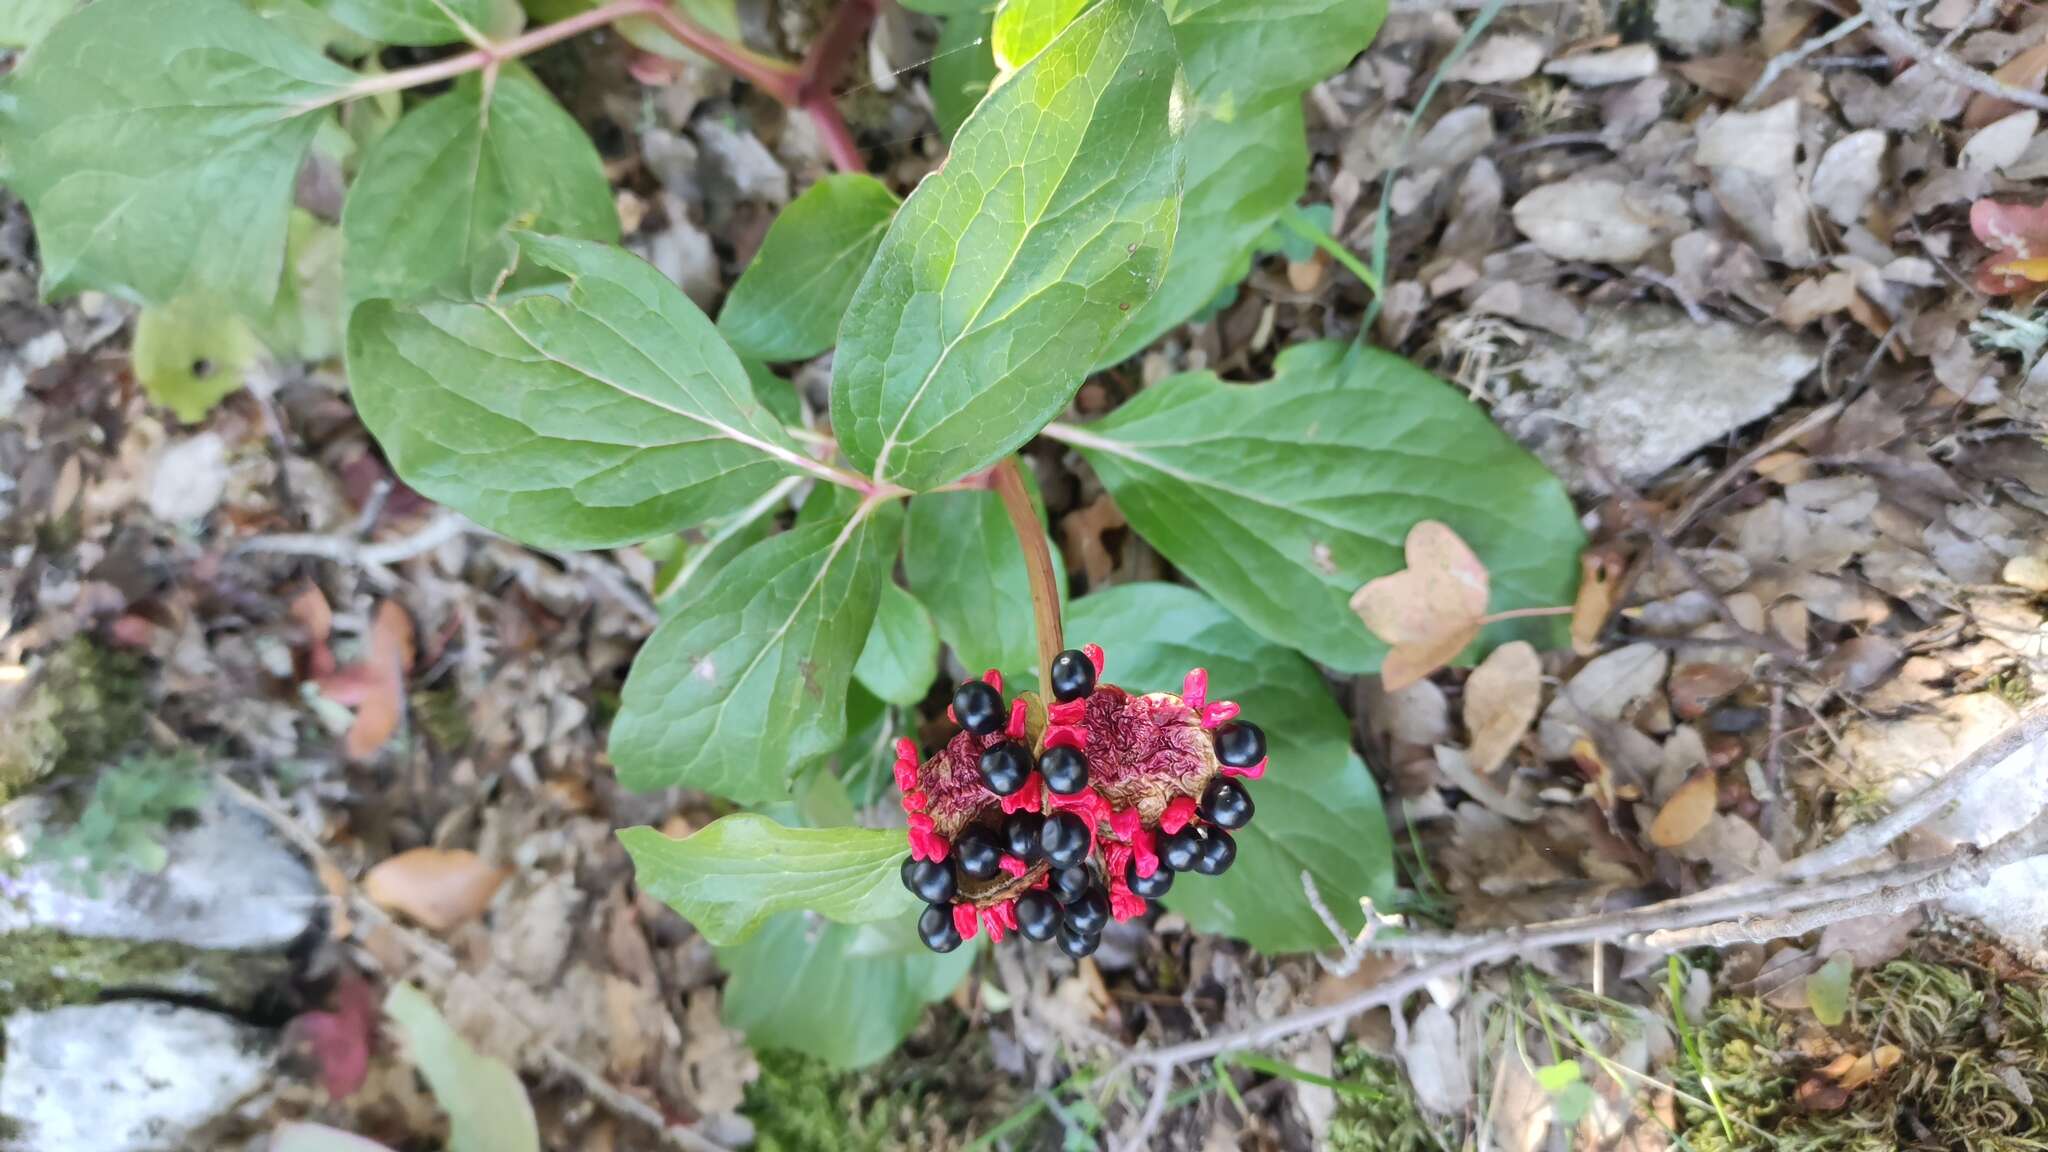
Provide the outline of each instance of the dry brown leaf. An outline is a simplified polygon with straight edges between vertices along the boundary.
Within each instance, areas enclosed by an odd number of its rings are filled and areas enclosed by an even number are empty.
[[[1744,669],[1729,664],[1709,663],[1692,663],[1679,666],[1671,672],[1667,687],[1673,712],[1682,719],[1693,720],[1703,715],[1716,703],[1742,686],[1750,677]]]
[[[2041,43],[2019,53],[1992,74],[1993,78],[2011,87],[2030,92],[2039,92],[2048,77],[2048,43]],[[2020,106],[2008,100],[1986,94],[1974,95],[1965,110],[1962,123],[1966,131],[1982,128],[2020,110]]]
[[[1572,612],[1570,628],[1574,652],[1584,657],[1599,652],[1599,636],[1614,608],[1614,603],[1626,565],[1621,554],[1605,549],[1588,549],[1581,557],[1582,575]]]
[[[317,877],[330,898],[329,930],[331,939],[338,941],[347,940],[354,932],[354,922],[350,910],[350,885],[345,875],[329,860],[323,856],[315,859]]]
[[[1410,530],[1404,546],[1408,568],[1368,582],[1351,597],[1350,605],[1374,634],[1392,647],[1380,670],[1386,691],[1397,692],[1444,666],[1477,637],[1485,615],[1489,591],[1488,570],[1449,526],[1437,521],[1420,521]]]
[[[1482,776],[1492,773],[1509,755],[1534,722],[1541,704],[1541,665],[1534,647],[1525,641],[1514,641],[1496,648],[1471,674],[1464,688],[1463,717],[1471,740],[1467,756],[1471,769]]]
[[[1719,791],[1717,776],[1711,769],[1700,769],[1687,778],[1664,804],[1652,824],[1648,834],[1651,842],[1660,848],[1672,848],[1685,843],[1699,834],[1715,816]]]
[[[1126,527],[1126,520],[1112,498],[1105,492],[1092,502],[1066,514],[1060,521],[1068,556],[1078,559],[1091,587],[1100,587],[1108,581],[1115,569],[1115,558],[1104,541],[1105,533]]]
[[[490,864],[471,851],[422,848],[410,850],[377,863],[363,878],[363,891],[373,903],[388,911],[401,913],[433,931],[445,932],[480,915],[511,871]]]
[[[351,760],[365,760],[373,756],[396,732],[405,710],[404,679],[414,660],[414,632],[411,618],[394,600],[381,602],[372,623],[367,654],[362,666],[369,675],[352,724],[344,740],[344,750]]]

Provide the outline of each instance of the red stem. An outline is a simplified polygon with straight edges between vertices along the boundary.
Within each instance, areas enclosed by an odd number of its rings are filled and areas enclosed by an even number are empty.
[[[991,479],[1011,522],[1024,557],[1034,611],[1039,659],[1039,688],[1041,692],[1050,692],[1052,664],[1064,646],[1061,609],[1056,577],[1044,529],[1024,483],[1017,456],[1004,457],[991,471]]]
[[[813,42],[800,68],[797,92],[799,100],[807,103],[821,98],[829,99],[831,90],[838,82],[853,51],[863,41],[877,14],[879,0],[843,0],[822,35]]]

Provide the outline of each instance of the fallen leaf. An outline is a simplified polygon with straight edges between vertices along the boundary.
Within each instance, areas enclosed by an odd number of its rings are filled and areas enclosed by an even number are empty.
[[[1620,580],[1626,568],[1625,557],[1610,549],[1589,549],[1581,557],[1581,579],[1571,615],[1570,629],[1574,653],[1583,656],[1591,656],[1599,651],[1599,637],[1613,611]]]
[[[472,851],[416,848],[379,862],[364,875],[362,887],[368,898],[382,909],[402,913],[431,930],[443,933],[481,914],[510,871],[490,864]]]
[[[1715,814],[1719,790],[1717,775],[1710,768],[1693,772],[1673,793],[1659,811],[1648,833],[1651,842],[1660,848],[1672,848],[1690,841],[1705,828]]]
[[[1840,225],[1847,227],[1860,222],[1872,197],[1883,182],[1883,164],[1888,145],[1888,135],[1880,129],[1864,129],[1844,136],[1828,147],[1815,167],[1810,184],[1810,198],[1815,207],[1822,209]]]
[[[1420,521],[1410,530],[1404,546],[1408,568],[1368,582],[1351,597],[1350,605],[1374,634],[1392,647],[1380,669],[1386,691],[1397,692],[1448,663],[1477,637],[1485,615],[1490,586],[1487,569],[1452,529],[1439,521]]]
[[[305,668],[306,678],[315,680],[333,674],[336,664],[328,643],[332,627],[332,612],[326,597],[317,584],[310,583],[290,600],[288,614],[304,633],[307,647]]]
[[[405,711],[405,678],[415,658],[415,637],[411,617],[394,601],[387,600],[378,605],[368,637],[368,652],[362,661],[322,678],[321,690],[341,703],[356,707],[354,720],[344,739],[344,750],[351,760],[367,760],[395,734]]]
[[[1976,286],[1989,295],[2007,295],[2027,289],[2033,283],[2048,281],[2048,205],[2008,204],[1985,198],[1973,202],[1969,218],[1973,236],[1993,251],[1976,269]]]
[[[2029,92],[2039,92],[2048,77],[2048,43],[2041,43],[2019,53],[1992,73],[1993,79],[2010,87]],[[1981,128],[2020,110],[2020,106],[2004,98],[1985,94],[1977,94],[1972,97],[1964,113],[1962,124],[1966,130]]]
[[[1400,1055],[1417,1102],[1429,1113],[1447,1115],[1461,1113],[1471,1098],[1472,1088],[1467,1070],[1469,1062],[1461,1052],[1458,1025],[1449,1012],[1439,1004],[1429,1001],[1409,1025],[1405,1044],[1400,1047]]]
[[[1808,976],[1805,982],[1806,1003],[1822,1025],[1833,1027],[1840,1024],[1847,1016],[1854,967],[1851,958],[1845,954],[1837,953],[1829,958],[1818,970]],[[1843,1087],[1855,1087],[1846,1082]]]
[[[1560,259],[1625,263],[1641,259],[1661,242],[1682,233],[1690,223],[1683,201],[1669,195],[1643,192],[1613,180],[1577,179],[1542,185],[1516,201],[1510,214],[1516,227],[1547,255]]]
[[[1104,585],[1114,572],[1115,558],[1102,539],[1107,532],[1126,527],[1126,520],[1112,498],[1105,492],[1092,502],[1066,514],[1060,522],[1068,556],[1078,560],[1091,588]]]
[[[379,1011],[368,983],[352,968],[343,966],[331,995],[331,1009],[302,1012],[289,1026],[293,1034],[307,1045],[318,1067],[322,1085],[331,1101],[345,1100],[361,1088],[367,1078],[370,1050]]]
[[[1713,663],[1693,663],[1679,666],[1672,671],[1668,684],[1668,692],[1673,712],[1682,719],[1696,719],[1705,714],[1713,705],[1739,688],[1750,679],[1748,672],[1734,665]]]
[[[1470,675],[1464,689],[1463,714],[1470,741],[1467,759],[1472,770],[1481,775],[1491,774],[1509,755],[1534,722],[1541,704],[1541,666],[1535,648],[1525,641],[1515,641],[1496,648]]]

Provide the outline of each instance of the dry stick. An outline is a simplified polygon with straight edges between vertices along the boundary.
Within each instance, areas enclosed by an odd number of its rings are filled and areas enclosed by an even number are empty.
[[[1024,484],[1016,456],[1007,456],[991,471],[994,484],[1011,522],[1024,556],[1034,610],[1039,660],[1039,691],[1050,694],[1052,665],[1064,646],[1058,587],[1045,532]]]
[[[1873,37],[1889,52],[1919,61],[1941,77],[1978,93],[2037,110],[2048,110],[2048,96],[2012,86],[1973,68],[1936,46],[1927,44],[1906,30],[1894,16],[1884,0],[1862,0],[1861,11],[1868,18]]]
[[[1819,50],[1837,42],[1853,33],[1869,22],[1869,14],[1860,12],[1837,24],[1833,28],[1775,56],[1768,64],[1757,80],[1738,102],[1737,107],[1745,107],[1753,103],[1765,92],[1788,70]]]

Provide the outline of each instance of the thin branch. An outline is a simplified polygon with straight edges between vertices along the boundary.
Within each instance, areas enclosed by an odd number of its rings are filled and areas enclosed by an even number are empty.
[[[1941,48],[1925,43],[1904,28],[1892,13],[1884,0],[1862,0],[1861,11],[1868,18],[1873,36],[1887,51],[1906,58],[1917,60],[1942,78],[1978,93],[2032,109],[2048,110],[2048,96],[2009,85],[1962,62]]]
[[[803,102],[798,88],[800,73],[797,66],[760,54],[720,37],[678,13],[664,0],[640,0],[647,10],[642,13],[681,43],[724,67],[785,106],[794,107]]]
[[[417,532],[383,543],[365,543],[347,536],[314,534],[279,534],[253,537],[239,542],[230,550],[235,554],[271,554],[309,557],[376,570],[425,554],[468,533],[483,531],[460,514],[444,511]]]
[[[1738,102],[1738,107],[1745,107],[1756,101],[1787,71],[1818,51],[1849,36],[1869,22],[1868,12],[1859,12],[1827,31],[1773,57],[1756,81]]]
[[[1023,481],[1017,458],[1013,455],[1004,458],[992,471],[994,486],[1010,519],[1025,559],[1035,616],[1039,662],[1039,687],[1041,692],[1050,692],[1052,665],[1064,646],[1059,592],[1045,531]]]

